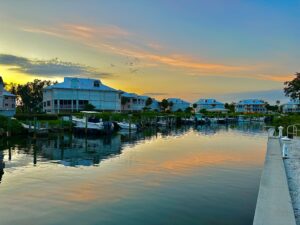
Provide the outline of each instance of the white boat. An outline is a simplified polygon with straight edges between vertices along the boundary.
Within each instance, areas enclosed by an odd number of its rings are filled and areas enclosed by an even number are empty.
[[[136,130],[137,128],[136,124],[132,124],[131,122],[131,124],[126,122],[117,122],[118,126],[122,129],[126,129],[130,130],[128,129]]]
[[[35,129],[33,125],[29,125],[27,124],[21,123],[22,127],[30,132],[34,132],[34,131],[40,134],[47,133],[48,133],[49,129],[48,131],[48,128],[36,127]]]
[[[251,121],[258,122],[265,122],[265,117],[259,117],[255,118],[252,118]]]
[[[238,118],[238,122],[250,122],[250,118],[246,118],[245,116],[241,115],[239,115]]]
[[[86,120],[88,120],[87,117],[82,118],[78,118],[73,116],[72,119],[73,124],[75,125],[74,127],[78,129],[84,129],[86,128],[92,130],[96,130],[100,131],[104,130],[104,123],[100,119],[99,122],[90,122]]]

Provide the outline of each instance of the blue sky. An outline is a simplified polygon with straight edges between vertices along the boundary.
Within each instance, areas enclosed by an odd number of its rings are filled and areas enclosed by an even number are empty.
[[[300,1],[278,1],[196,0],[155,0],[151,1],[135,0],[122,1],[110,0],[51,0],[28,0],[24,1],[12,0],[0,0],[0,72],[6,81],[22,82],[37,78],[61,80],[63,76],[80,76],[101,78],[105,83],[114,87],[139,93],[164,93],[163,97],[176,96],[192,101],[202,97],[219,96],[224,99],[234,93],[235,98],[243,97],[242,93],[264,93],[272,91],[279,93],[285,80],[292,79],[295,72],[299,71],[300,47],[299,43],[300,29]],[[11,60],[21,58],[30,62],[25,65],[15,62],[7,63],[7,57]],[[270,96],[260,96],[269,100]],[[277,96],[282,99],[282,93]],[[162,98],[162,95],[153,97]]]

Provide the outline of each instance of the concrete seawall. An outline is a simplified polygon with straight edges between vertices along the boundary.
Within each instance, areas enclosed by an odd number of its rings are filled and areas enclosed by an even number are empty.
[[[253,225],[296,225],[295,218],[290,195],[288,187],[287,179],[285,169],[281,155],[280,143],[278,138],[269,138],[268,143],[266,157],[263,171],[260,183],[259,191],[256,208]]]

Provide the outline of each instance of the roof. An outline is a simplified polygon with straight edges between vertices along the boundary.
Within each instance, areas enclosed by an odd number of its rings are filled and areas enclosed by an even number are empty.
[[[5,90],[3,90],[3,95],[6,96],[15,97],[15,95]]]
[[[104,91],[113,91],[118,92],[118,90],[114,89],[103,84],[102,83],[100,80],[87,78],[68,77],[64,77],[64,82],[58,83],[47,87],[44,89],[78,89],[85,90]],[[99,86],[95,86],[95,82],[99,84]]]
[[[196,104],[203,105],[220,104],[224,105],[224,103],[220,102],[215,99],[200,99],[196,102],[195,102]]]
[[[266,103],[262,100],[256,99],[245,99],[247,100],[243,100],[239,101],[237,105],[262,105]]]
[[[190,104],[190,103],[186,101],[179,98],[168,98],[167,101],[170,102],[177,103],[181,103]]]
[[[130,93],[124,92],[123,94],[122,92],[122,97],[129,98],[134,98],[145,99],[145,100],[149,98],[148,96],[139,95],[134,93]]]

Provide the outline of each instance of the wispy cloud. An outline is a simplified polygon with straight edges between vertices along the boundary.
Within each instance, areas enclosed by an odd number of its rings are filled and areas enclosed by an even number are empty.
[[[166,66],[170,69],[181,69],[185,75],[189,75],[202,77],[209,76],[225,77],[248,78],[262,80],[268,80],[278,82],[282,82],[292,77],[292,75],[280,75],[273,73],[267,74],[268,71],[275,66],[262,63],[254,65],[234,65],[222,63],[205,61],[195,57],[180,53],[171,54],[167,52],[167,48],[156,42],[152,42],[133,33],[114,25],[91,26],[80,24],[63,24],[45,28],[25,27],[27,28],[22,28],[23,31],[57,37],[74,41],[98,51],[111,53],[122,56],[136,58],[141,60],[137,69],[129,65],[129,72],[134,73],[149,66],[153,67]]]
[[[69,62],[65,62],[58,59],[57,58],[49,60],[31,59],[23,57],[12,55],[4,54],[0,54],[0,65],[9,66],[9,70],[19,72],[25,74],[32,75],[47,76],[45,77],[53,76],[76,75],[85,75],[95,77],[105,77],[112,76],[112,74],[105,72],[101,72],[95,68],[85,65]]]
[[[214,73],[237,71],[242,71],[252,69],[248,66],[227,65],[218,63],[201,62],[200,60],[181,54],[172,54],[154,53],[146,48],[149,47],[157,51],[163,49],[163,47],[157,43],[143,43],[142,46],[132,46],[131,41],[126,42],[126,39],[129,35],[132,38],[138,39],[140,38],[127,31],[116,26],[111,25],[95,27],[72,24],[64,24],[59,26],[47,28],[31,28],[33,27],[22,28],[23,31],[48,35],[77,41],[92,48],[112,52],[115,54],[139,58],[152,63],[157,63],[178,68],[190,69],[202,72],[216,72]],[[111,39],[115,39],[118,38],[119,42],[115,42]]]

